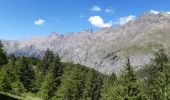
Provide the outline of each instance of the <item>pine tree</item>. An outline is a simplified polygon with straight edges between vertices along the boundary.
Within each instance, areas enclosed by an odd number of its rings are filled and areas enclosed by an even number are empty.
[[[2,76],[0,78],[0,91],[7,92],[11,92],[12,89],[11,82],[10,78],[9,78],[7,73],[5,71]]]
[[[114,84],[117,78],[116,74],[113,72],[109,78],[110,82],[109,80],[109,83]]]
[[[45,77],[46,77],[43,81],[42,85],[41,83],[40,94],[44,94],[46,96],[42,97],[47,99],[52,98],[57,90],[58,86],[61,84],[61,80],[60,78],[62,74],[63,70],[63,66],[61,62],[60,63],[60,59],[59,55],[55,55],[52,51],[48,50],[45,53],[44,57],[43,58],[42,64],[38,65],[41,66],[42,66],[42,73],[39,74],[44,74],[47,76],[42,75]],[[46,89],[47,85],[51,86],[51,88],[47,88]],[[50,77],[51,77],[51,80],[47,78]],[[43,78],[42,77],[38,75],[38,77],[39,77]],[[48,73],[47,75],[45,74]],[[40,80],[42,80],[41,78]],[[47,92],[49,93],[46,93]]]
[[[41,66],[39,66],[43,74],[45,74],[49,68],[49,67],[51,63],[52,62],[53,62],[54,57],[54,53],[48,49],[47,50],[44,55],[43,58]]]
[[[54,55],[54,57],[52,61],[49,66],[49,72],[50,70],[53,75],[55,79],[56,86],[58,87],[61,83],[61,82],[60,78],[63,72],[63,66],[61,62],[60,63],[60,59],[59,55]]]
[[[94,71],[90,69],[91,70],[87,71],[86,76],[83,78],[85,78],[84,81],[85,81],[83,90],[83,94],[82,95],[84,100],[91,100],[91,96],[92,88],[91,90],[93,76],[94,72]]]
[[[48,99],[52,98],[52,95],[53,97],[55,92],[56,86],[54,77],[52,73],[47,73],[47,75],[45,77],[43,82],[42,82],[40,90],[38,94],[40,94],[38,95],[44,99],[42,100],[50,100]]]
[[[55,100],[79,100],[81,98],[82,90],[82,85],[83,87],[82,82],[83,78],[81,74],[82,70],[76,65],[74,65],[70,63],[66,68],[64,74],[63,74],[61,79],[62,83],[58,89],[58,91],[56,91],[56,93],[55,97],[52,98]]]
[[[92,88],[91,95],[91,99],[94,100],[100,100],[101,96],[100,92],[101,93],[102,84],[102,80],[101,79],[97,74],[97,73],[94,72],[92,80],[91,90]]]
[[[86,78],[85,76],[85,80],[83,92],[83,99],[86,100],[99,100],[101,97],[102,83],[101,76],[99,76],[99,72],[98,74],[95,70],[91,69],[87,72]]]
[[[0,66],[7,63],[7,58],[6,54],[3,49],[3,45],[0,39]]]
[[[114,94],[116,99],[125,100],[145,100],[147,99],[142,90],[140,86],[141,86],[141,82],[138,80],[135,72],[132,66],[131,65],[130,60],[128,57],[127,60],[125,67],[124,65],[125,68],[121,76],[118,81],[117,80],[116,87],[113,89],[115,90],[115,94]]]
[[[0,77],[2,78],[0,84],[1,82],[0,86],[1,85],[0,87],[4,88],[2,89],[9,92],[10,91],[11,93],[12,88],[11,84],[15,81],[16,81],[16,79],[15,66],[14,68],[15,64],[13,61],[9,61],[6,65],[5,64],[1,70],[2,74]]]
[[[105,100],[114,100],[114,93],[113,95],[114,91],[113,90],[114,86],[117,86],[115,85],[117,78],[117,77],[115,73],[114,72],[109,76],[104,76],[103,81],[105,83],[103,83],[101,95],[103,97],[100,99]]]
[[[17,59],[14,54],[10,54],[8,57],[9,60],[13,62],[15,62]]]
[[[18,69],[18,75],[19,81],[23,84],[27,91],[31,91],[32,85],[32,83],[35,78],[35,74],[33,68],[32,70],[32,65],[30,65],[27,58],[23,57],[21,58],[20,58],[16,65],[18,67],[17,71]]]
[[[148,81],[148,86],[150,91],[149,92],[150,99],[159,100],[169,100],[170,98],[170,65],[168,63],[168,58],[164,50],[165,49],[160,49],[159,51],[155,53],[155,60],[154,58],[149,66],[149,71],[148,69],[149,74]]]
[[[36,86],[35,90],[39,90],[39,93],[38,94],[42,95],[40,96],[46,99],[51,99],[54,95],[57,90],[59,85],[61,84],[61,80],[60,78],[63,72],[63,66],[60,60],[60,58],[58,54],[55,55],[53,52],[48,49],[47,50],[44,55],[42,60],[37,63],[38,68],[36,70],[36,77],[35,86]],[[50,88],[47,86],[51,86]],[[48,78],[51,77],[51,79]]]

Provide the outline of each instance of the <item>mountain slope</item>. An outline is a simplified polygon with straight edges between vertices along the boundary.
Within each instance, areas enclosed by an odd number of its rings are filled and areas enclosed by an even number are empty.
[[[92,32],[92,30],[87,30],[82,32],[76,33],[70,33],[65,36],[59,36],[55,33],[53,33],[49,36],[34,37],[29,39],[21,40],[4,40],[5,49],[8,54],[13,53],[17,55],[36,56],[41,57],[44,51],[48,48],[59,54],[64,62],[69,62],[73,61],[75,63],[79,63],[88,67],[93,68],[101,72],[108,74],[112,72],[119,73],[122,67],[121,67],[124,62],[126,56],[130,56],[132,64],[136,66],[139,66],[144,63],[148,63],[153,56],[153,51],[157,50],[159,47],[163,47],[169,50],[170,48],[170,15],[166,13],[153,14],[151,13],[145,13],[134,21],[130,21],[124,25],[111,27],[112,28],[103,28],[96,32]]]

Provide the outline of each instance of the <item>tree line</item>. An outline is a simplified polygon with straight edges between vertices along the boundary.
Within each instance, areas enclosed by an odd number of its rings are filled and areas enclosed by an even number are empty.
[[[170,100],[170,61],[164,49],[160,49],[159,51],[155,53],[155,58],[151,59],[150,63],[145,65],[139,70],[134,70],[134,66],[132,66],[129,58],[127,57],[124,67],[123,71],[117,76],[114,72],[110,75],[106,75],[81,65],[80,64],[66,63],[61,62],[60,57],[56,54],[49,50],[46,51],[42,59],[31,57],[17,57],[12,54],[7,56],[3,49],[3,45],[0,40],[0,91],[17,95],[22,96],[23,93],[30,93],[44,100]]]

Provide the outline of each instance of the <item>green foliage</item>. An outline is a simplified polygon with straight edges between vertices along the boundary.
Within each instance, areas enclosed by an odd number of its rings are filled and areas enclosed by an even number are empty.
[[[52,61],[53,63],[54,56],[55,56],[53,52],[48,49],[47,50],[44,55],[43,58],[42,63],[40,67],[40,68],[44,75],[46,72],[48,68],[49,70],[49,67],[51,63]]]
[[[11,83],[12,91],[11,93],[19,95],[22,93],[24,93],[26,91],[25,88],[22,83],[18,80],[16,81],[15,81]]]
[[[170,63],[169,59],[167,55],[163,49],[155,53],[155,59],[152,59],[150,64],[144,65],[142,69],[136,72],[130,62],[130,59],[128,58],[123,71],[117,76],[114,72],[110,75],[105,75],[98,72],[93,69],[87,68],[83,66],[78,64],[68,63],[63,63],[60,61],[60,57],[49,50],[46,51],[42,59],[38,59],[33,57],[15,57],[15,55],[10,55],[6,58],[8,62],[2,64],[0,70],[0,91],[22,96],[24,98],[31,99],[31,100],[35,99],[52,100],[170,100]]]
[[[3,49],[3,45],[0,39],[0,66],[7,63],[7,58],[6,54]]]
[[[92,74],[92,79],[91,84],[92,82],[91,87],[91,91],[92,89],[91,94],[91,99],[94,100],[99,100],[101,96],[100,92],[101,94],[102,82],[102,81],[100,77],[97,76],[99,75],[95,72],[94,71],[93,69]]]
[[[61,80],[63,84],[61,84],[61,85],[56,93],[56,95],[53,99],[61,100],[65,99],[63,100],[77,100],[81,98],[82,89],[83,83],[82,78],[83,80],[82,74],[81,76],[82,69],[76,66],[80,66],[78,65],[74,65],[70,63],[71,64],[68,64],[62,77]]]
[[[91,99],[92,87],[92,82],[94,71],[95,70],[90,70],[86,72],[86,77],[85,75],[83,82],[84,80],[84,85],[83,92],[82,97],[83,95],[83,99],[87,99],[87,100]]]
[[[101,95],[102,98],[100,99],[105,100],[113,100],[114,98],[114,90],[113,92],[115,84],[117,79],[117,77],[115,73],[112,73],[111,76],[104,76],[103,79],[103,84],[102,88]]]
[[[43,58],[43,62],[38,66],[42,67],[43,71],[42,69],[42,73],[38,73],[37,75],[41,75],[44,74],[47,76],[42,75],[46,78],[43,80],[40,78],[44,78],[40,76],[37,77],[39,78],[43,81],[42,85],[41,83],[40,93],[39,93],[41,96],[42,97],[45,99],[49,99],[54,96],[55,92],[60,84],[61,84],[61,80],[60,78],[63,72],[63,66],[61,62],[60,61],[60,57],[57,55],[53,54],[53,52],[49,50],[47,50]],[[47,68],[46,70],[43,68]]]
[[[35,78],[35,74],[33,70],[31,65],[29,63],[27,58],[23,57],[19,59],[19,63],[17,63],[17,67],[19,68],[18,73],[19,79],[22,84],[23,84],[27,91],[31,91],[32,87],[32,82]]]
[[[58,55],[54,55],[54,57],[52,61],[49,66],[49,70],[53,75],[55,79],[56,86],[58,87],[61,83],[61,82],[60,78],[63,72],[63,66],[61,62],[60,61],[60,57]]]
[[[159,100],[169,100],[170,98],[170,67],[169,63],[168,58],[164,50],[162,48],[161,50],[155,53],[155,59],[152,59],[152,62],[149,64],[147,69],[145,70],[147,73],[145,77],[147,77],[146,80],[145,80],[149,89],[149,95],[150,99]]]
[[[10,79],[9,78],[7,73],[4,73],[2,77],[1,75],[0,86],[0,91],[6,92],[10,92],[12,90],[11,83]]]
[[[40,89],[39,93],[40,97],[41,97],[45,100],[48,100],[54,95],[56,87],[54,77],[52,73],[47,73],[46,77],[45,77]]]
[[[142,90],[141,87],[142,86],[140,80],[137,79],[137,76],[130,63],[130,59],[128,57],[127,60],[124,71],[123,72],[119,79],[117,81],[115,89],[115,98],[119,100],[145,100],[147,99],[145,95],[144,95]]]
[[[94,70],[92,69],[88,69],[88,70],[85,75],[84,78],[83,83],[84,81],[84,85],[82,95],[82,99],[85,100],[99,100],[101,98],[101,94],[102,84],[103,83],[102,79],[102,75]]]

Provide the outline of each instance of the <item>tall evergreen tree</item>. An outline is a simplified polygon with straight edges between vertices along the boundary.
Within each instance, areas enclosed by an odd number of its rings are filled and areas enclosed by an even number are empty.
[[[0,66],[7,63],[7,58],[6,54],[3,49],[3,45],[1,39],[0,41]]]
[[[155,60],[154,58],[149,66],[149,71],[148,69],[149,75],[148,79],[149,93],[150,99],[159,100],[169,100],[170,98],[170,65],[168,63],[168,59],[167,55],[164,50],[165,49],[160,49],[159,51],[155,53]]]
[[[7,72],[6,74],[5,72],[3,76],[1,76],[0,85],[0,91],[7,92],[11,92],[12,88],[11,83],[10,77],[9,79]]]
[[[102,83],[101,76],[100,78],[99,73],[97,73],[94,69],[90,69],[87,73],[86,77],[85,78],[85,83],[83,91],[83,99],[86,100],[99,100],[101,97]]]
[[[117,82],[115,89],[115,97],[116,99],[125,100],[146,100],[146,97],[142,91],[142,89],[140,87],[141,83],[140,82],[137,78],[136,73],[131,65],[130,60],[131,59],[127,58],[127,62],[126,63],[125,68],[120,78]]]
[[[78,67],[78,65],[75,65],[70,63],[65,70],[65,72],[62,76],[62,83],[60,87],[59,86],[57,93],[56,91],[56,96],[52,99],[57,100],[79,100],[81,99],[82,89],[83,88],[82,85],[83,87],[82,82],[83,78],[81,74],[82,74],[82,72],[81,68]]]
[[[50,64],[53,62],[54,56],[55,56],[53,52],[48,49],[47,50],[44,54],[41,66],[39,66],[41,70],[43,73],[44,75],[46,73],[49,68]]]
[[[6,65],[4,65],[1,72],[2,72],[2,75],[0,76],[1,78],[0,87],[3,88],[3,92],[4,90],[9,92],[10,90],[10,93],[12,89],[11,85],[13,81],[14,82],[16,79],[16,73],[14,72],[15,68],[14,70],[15,63],[13,61],[9,61]]]
[[[20,58],[16,65],[18,68],[18,76],[21,83],[23,84],[27,91],[31,91],[32,85],[32,83],[35,78],[35,74],[33,68],[32,70],[32,65],[30,65],[27,58],[23,57],[21,58]]]
[[[114,86],[117,86],[115,85],[117,77],[115,73],[113,73],[109,76],[104,76],[103,81],[102,91],[101,94],[102,98],[100,99],[105,100],[114,100],[114,91],[113,90]]]
[[[34,81],[36,87],[35,89],[36,91],[39,90],[38,94],[42,95],[40,96],[46,99],[49,99],[53,97],[55,93],[56,90],[57,92],[58,87],[61,83],[61,76],[63,72],[63,66],[60,60],[60,58],[58,54],[54,54],[53,52],[48,49],[47,50],[44,55],[42,60],[37,63],[38,68],[36,68],[36,78],[35,83]],[[48,88],[47,85],[51,86],[51,88]],[[48,78],[51,77],[51,79]]]
[[[25,92],[23,84],[19,81],[18,75],[17,70],[18,72],[17,66],[15,64],[16,59],[14,60],[13,58],[9,57],[9,62],[5,65],[4,66],[2,70],[3,74],[1,77],[0,87],[3,88],[3,92],[5,89],[5,92],[11,92],[9,93],[19,94],[23,92],[24,90]]]
[[[61,80],[60,78],[62,74],[62,71],[63,67],[61,62],[60,61],[60,57],[57,55],[52,54],[51,56],[53,57],[53,58],[49,64],[48,68],[46,72],[48,72],[44,79],[42,84],[41,85],[40,91],[39,93],[41,96],[42,97],[45,99],[51,99],[54,95],[57,90],[58,86],[61,84]]]
[[[100,100],[101,96],[102,80],[101,79],[95,71],[93,75],[91,89],[92,89],[91,94],[91,100]]]
[[[87,75],[83,78],[86,78],[84,80],[85,84],[84,82],[83,94],[82,95],[84,100],[91,100],[91,96],[92,88],[91,90],[93,76],[94,72],[93,70],[89,70],[86,74]]]
[[[54,57],[52,61],[49,66],[49,71],[51,71],[51,72],[54,76],[56,84],[56,86],[59,86],[61,82],[60,77],[62,75],[63,71],[63,66],[60,60],[60,58],[58,54],[56,55],[54,55]]]
[[[51,73],[47,73],[47,75],[45,77],[43,82],[42,82],[40,90],[38,94],[40,94],[38,95],[44,99],[42,100],[48,100],[52,98],[52,95],[53,97],[55,92],[56,86],[53,74]]]

